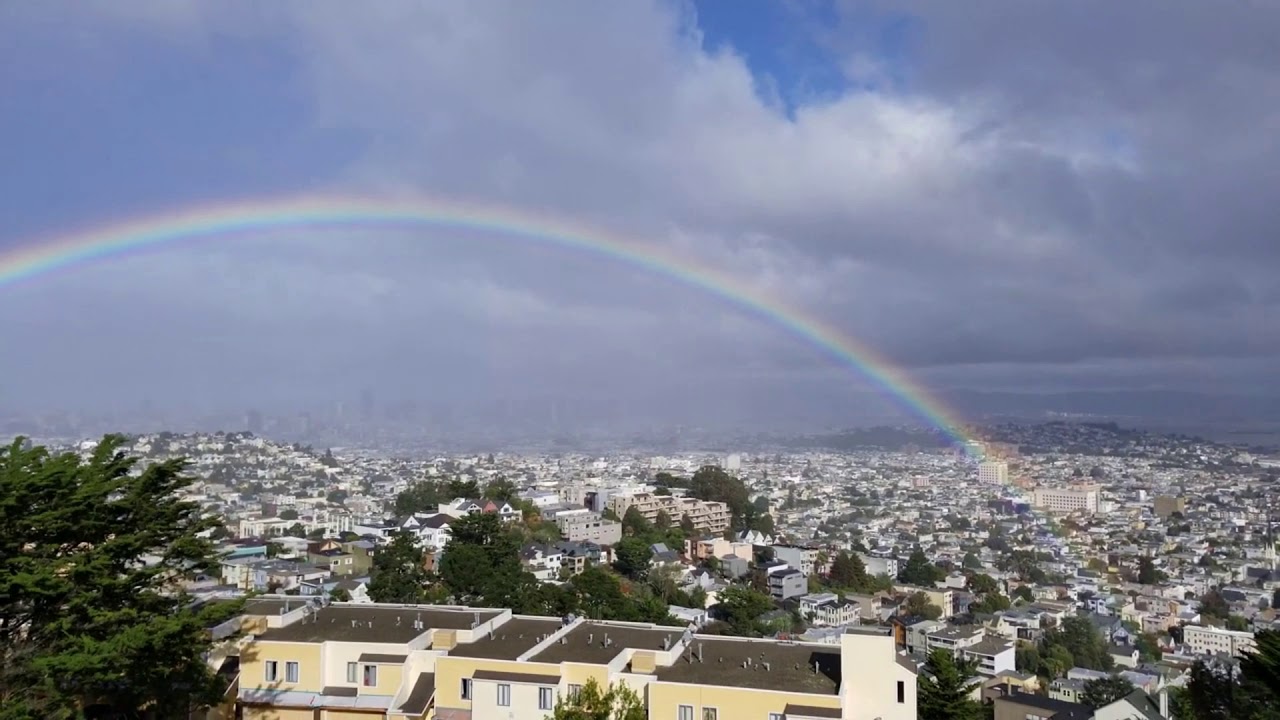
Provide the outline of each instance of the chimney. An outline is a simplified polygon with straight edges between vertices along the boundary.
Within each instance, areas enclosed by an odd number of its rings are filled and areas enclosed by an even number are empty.
[[[662,644],[662,648],[665,652],[669,649],[670,643],[670,638],[665,636],[664,636]]]
[[[593,644],[594,640],[594,633],[589,633],[588,638],[588,645]]]
[[[766,672],[769,672],[771,667],[770,663],[766,661],[762,663],[763,667]]]
[[[697,655],[699,663],[703,662],[703,643],[699,642],[697,649]]]

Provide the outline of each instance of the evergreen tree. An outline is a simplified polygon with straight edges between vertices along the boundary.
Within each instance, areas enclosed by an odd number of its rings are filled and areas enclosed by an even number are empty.
[[[970,663],[956,661],[951,652],[939,648],[929,655],[924,670],[918,677],[917,717],[921,720],[980,720],[983,716],[983,708],[980,704],[969,697],[979,683],[970,681],[975,675],[974,666]]]
[[[406,532],[397,532],[390,543],[375,555],[371,572],[372,576],[368,588],[369,596],[374,602],[412,604],[425,602],[427,584],[434,578],[424,569],[425,561],[424,552],[413,535]]]
[[[180,496],[193,482],[182,459],[153,464],[139,471],[136,460],[121,452],[122,436],[106,436],[86,459],[75,453],[53,454],[43,447],[29,447],[22,437],[0,451],[0,718],[76,719],[90,708],[127,717],[185,717],[191,708],[215,703],[221,690],[204,657],[213,644],[206,629],[238,612],[237,603],[218,603],[197,607],[173,582],[193,573],[217,568],[210,544],[200,536],[220,523]]]
[[[934,583],[944,577],[942,571],[930,562],[921,548],[917,547],[899,571],[898,580],[906,584],[928,587],[933,587]]]

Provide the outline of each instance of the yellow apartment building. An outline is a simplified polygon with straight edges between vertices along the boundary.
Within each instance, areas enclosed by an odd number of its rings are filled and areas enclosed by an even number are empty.
[[[856,628],[841,636],[839,644],[817,644],[699,635],[678,627],[513,615],[510,610],[425,606],[334,603],[323,607],[279,608],[284,612],[245,625],[255,633],[241,645],[235,700],[245,720],[544,720],[561,696],[571,695],[593,678],[602,686],[623,683],[638,691],[651,720],[913,720],[916,716],[916,667],[899,654],[887,629]]]

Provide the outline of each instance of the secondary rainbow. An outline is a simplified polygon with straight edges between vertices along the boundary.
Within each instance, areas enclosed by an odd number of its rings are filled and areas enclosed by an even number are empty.
[[[604,256],[672,279],[721,298],[779,326],[855,370],[894,397],[919,418],[967,446],[968,441],[957,418],[906,374],[871,349],[791,304],[755,289],[726,273],[654,245],[635,242],[605,230],[526,211],[440,198],[394,200],[340,196],[318,196],[219,204],[186,209],[73,232],[0,252],[0,289],[69,267],[182,241],[216,238],[230,234],[284,228],[327,226],[458,228],[545,243]]]

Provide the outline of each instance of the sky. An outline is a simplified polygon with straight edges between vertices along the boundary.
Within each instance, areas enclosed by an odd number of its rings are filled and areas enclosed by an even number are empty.
[[[445,196],[588,224],[710,265],[854,337],[941,395],[963,389],[1023,392],[1162,390],[1272,395],[1280,349],[1280,5],[1271,2],[947,0],[708,0],[419,2],[94,0],[82,3],[0,3],[0,154],[0,253],[71,231],[190,207],[310,193],[384,197]],[[896,405],[852,370],[783,329],[716,297],[621,262],[490,233],[348,227],[241,233],[88,263],[0,289],[0,408],[296,408],[355,401],[366,387],[381,400],[484,405],[598,398],[622,414],[642,407],[675,420],[706,414],[831,418]]]

